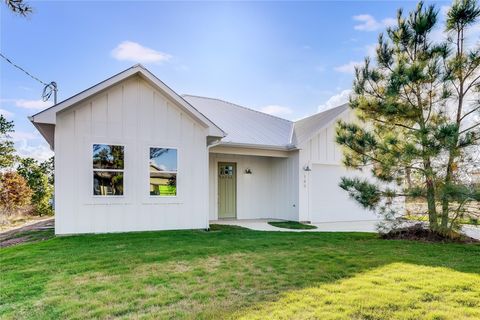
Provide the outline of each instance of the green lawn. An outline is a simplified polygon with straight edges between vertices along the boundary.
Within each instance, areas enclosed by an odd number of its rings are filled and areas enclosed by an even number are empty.
[[[313,225],[304,224],[296,221],[271,221],[267,223],[269,224],[276,227],[288,229],[316,229],[317,227]]]
[[[217,226],[211,231],[178,231],[62,237],[39,242],[0,249],[0,319],[26,319],[159,318],[218,319],[229,318],[264,319],[480,319],[480,245],[438,244],[378,239],[374,234],[348,233],[326,233],[260,232]]]

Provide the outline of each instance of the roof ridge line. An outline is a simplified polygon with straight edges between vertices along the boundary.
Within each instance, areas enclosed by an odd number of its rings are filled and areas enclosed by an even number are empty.
[[[292,124],[295,122],[294,121],[283,118],[276,116],[247,107],[236,104],[219,98],[214,98],[196,95],[188,94],[182,94],[182,98],[184,96],[188,96],[206,99],[216,100],[222,102],[241,108],[258,113],[287,122]]]
[[[336,109],[347,106],[347,108],[349,103],[348,102],[343,104],[333,107],[329,109],[324,110],[320,112],[318,112],[300,119],[299,119],[295,121],[294,120],[294,124],[312,117],[317,116],[330,111]]]

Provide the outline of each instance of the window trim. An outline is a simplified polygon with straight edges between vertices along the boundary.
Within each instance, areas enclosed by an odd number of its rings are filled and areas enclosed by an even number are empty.
[[[125,181],[126,171],[126,161],[127,147],[125,144],[117,143],[111,143],[95,142],[90,144],[91,158],[91,165],[90,169],[92,174],[91,175],[91,196],[94,198],[104,199],[107,198],[111,198],[115,199],[124,198],[126,194],[126,185]],[[93,145],[102,145],[123,146],[124,169],[97,169],[93,168]],[[123,172],[123,195],[97,195],[93,194],[94,186],[94,181],[93,174],[95,171],[106,172]]]
[[[177,147],[163,146],[155,146],[149,145],[147,148],[147,155],[148,159],[147,166],[148,170],[147,171],[147,182],[148,187],[147,191],[148,193],[148,197],[151,199],[174,199],[179,197],[178,178],[179,174],[179,148]],[[151,195],[150,192],[150,168],[149,170],[150,162],[150,149],[152,148],[174,149],[177,151],[176,154],[176,159],[177,171],[164,171],[162,172],[169,173],[175,173],[176,175],[176,195]]]

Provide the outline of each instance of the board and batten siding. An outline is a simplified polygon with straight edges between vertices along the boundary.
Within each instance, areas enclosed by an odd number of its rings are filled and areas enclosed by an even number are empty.
[[[214,220],[218,219],[218,162],[236,162],[237,170],[237,219],[263,219],[272,218],[277,219],[298,220],[298,177],[297,173],[298,163],[298,152],[294,151],[288,158],[226,154],[210,153],[209,168],[209,195],[210,219]],[[252,174],[245,174],[247,168],[251,170]]]
[[[138,76],[134,76],[68,109],[57,114],[55,136],[55,208],[56,212],[55,229],[57,234],[92,233],[155,230],[208,228],[208,187],[206,135],[208,130],[181,111],[170,98],[151,86]],[[92,145],[97,144],[123,145],[125,149],[124,196],[93,196]],[[178,148],[177,197],[150,197],[149,192],[149,147]]]
[[[339,172],[342,177],[342,172],[351,176],[352,172],[347,172],[342,163],[342,153],[341,146],[335,142],[335,129],[337,120],[350,121],[355,121],[354,113],[349,109],[330,124],[316,133],[309,139],[302,143],[299,147],[300,151],[299,158],[299,221],[323,222],[350,221],[377,219],[376,217],[359,206],[352,206],[353,200],[345,196],[346,192],[339,187],[340,177],[332,174],[324,175],[313,172],[322,168],[334,172]],[[338,192],[338,198],[332,198],[327,201],[331,202],[323,204],[318,201],[314,201],[324,188]],[[336,206],[337,212],[342,212],[335,217],[327,212],[332,206]],[[312,171],[305,171],[304,166],[308,166]],[[355,174],[359,176],[366,176],[362,174]],[[352,207],[356,209],[352,213]]]

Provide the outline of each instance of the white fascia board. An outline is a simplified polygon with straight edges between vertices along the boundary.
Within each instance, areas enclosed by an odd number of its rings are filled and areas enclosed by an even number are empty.
[[[30,117],[30,120],[34,123],[56,124],[56,114],[61,111],[66,109],[110,87],[123,80],[136,74],[140,74],[143,78],[170,97],[176,102],[179,107],[201,123],[203,127],[208,128],[208,135],[218,137],[223,137],[227,134],[201,113],[154,75],[149,71],[140,65],[135,65],[75,95]]]
[[[333,117],[331,119],[323,125],[310,133],[309,136],[308,136],[301,141],[297,141],[296,143],[296,147],[301,148],[301,147],[303,144],[311,139],[322,130],[326,128],[336,121],[337,121],[337,119],[345,113],[347,112],[351,112],[352,110],[349,108],[346,109]]]
[[[43,123],[56,124],[56,113],[65,109],[77,103],[90,97],[91,96],[112,86],[118,82],[123,80],[139,72],[139,66],[134,66],[107,79],[77,94],[65,100],[30,117],[32,122]]]

